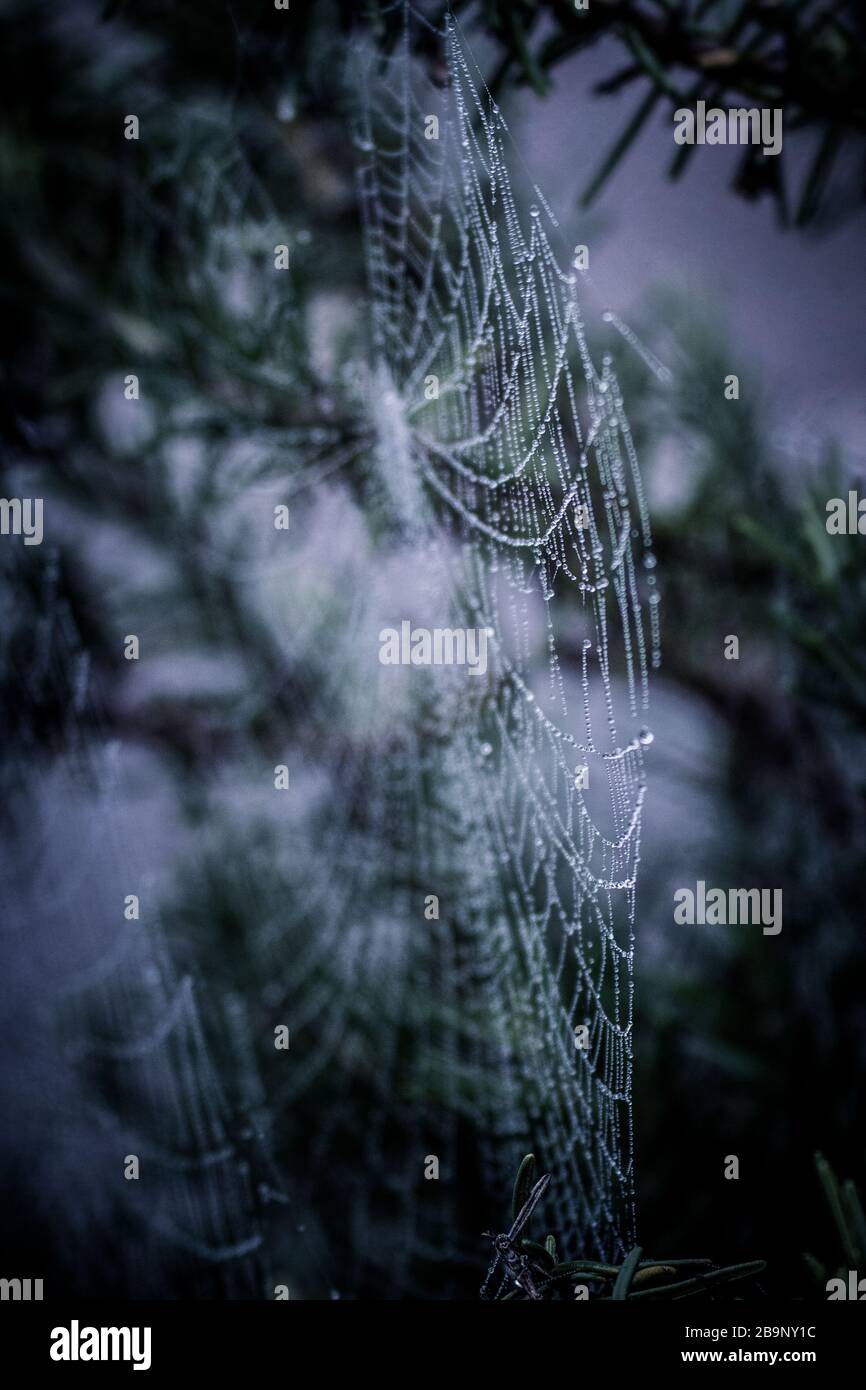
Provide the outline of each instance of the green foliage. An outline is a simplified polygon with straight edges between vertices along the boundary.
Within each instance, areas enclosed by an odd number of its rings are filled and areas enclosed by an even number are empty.
[[[849,1270],[862,1271],[866,1255],[866,1219],[857,1186],[850,1178],[840,1183],[832,1167],[821,1153],[816,1153],[814,1159],[817,1176],[834,1225],[842,1258],[832,1266],[825,1266],[811,1253],[804,1253],[803,1258],[810,1273],[823,1294],[828,1278],[835,1277],[845,1279]]]
[[[854,466],[838,443],[793,433],[775,437],[757,367],[741,358],[718,316],[668,293],[651,299],[633,327],[675,372],[670,391],[649,391],[638,367],[624,381],[639,450],[653,485],[653,460],[665,456],[678,481],[653,516],[664,616],[663,679],[690,717],[699,719],[709,746],[700,761],[660,749],[656,769],[668,782],[668,797],[702,795],[706,813],[699,869],[706,881],[783,886],[785,927],[775,947],[749,931],[685,940],[665,935],[665,952],[638,966],[637,1130],[639,1150],[653,1154],[651,1169],[641,1166],[642,1228],[672,1243],[690,1243],[694,1229],[739,1260],[749,1255],[756,1206],[774,1254],[772,1272],[787,1295],[798,1290],[797,1263],[803,1243],[818,1236],[819,1210],[801,1195],[808,1186],[808,1155],[818,1140],[841,1153],[857,1149],[860,1119],[849,1086],[839,1081],[864,1064],[860,1016],[864,962],[861,872],[864,850],[864,734],[866,597],[860,537],[826,533],[827,501],[858,485]],[[670,871],[650,853],[643,861],[644,930],[669,933],[670,888],[696,876],[693,853],[686,860],[668,834],[666,854],[677,866]],[[747,1153],[754,1205],[694,1178],[730,1152]],[[733,363],[740,373],[740,400],[726,401],[722,384]],[[722,660],[724,637],[739,635],[740,661]],[[795,1201],[804,1219],[799,1235],[784,1215]],[[670,1192],[691,1191],[689,1207],[670,1206]],[[670,1144],[670,1133],[684,1134],[683,1144]]]
[[[566,59],[610,38],[622,47],[625,63],[595,85],[597,94],[608,95],[633,85],[643,89],[632,116],[603,158],[581,196],[585,207],[597,197],[662,101],[674,109],[705,100],[708,106],[757,105],[783,107],[786,136],[804,130],[813,140],[812,156],[791,209],[786,194],[786,156],[767,158],[750,146],[744,152],[735,187],[750,199],[766,191],[775,201],[782,221],[801,227],[827,223],[838,211],[838,187],[831,191],[831,180],[844,148],[863,158],[866,135],[866,46],[861,9],[855,4],[829,5],[803,0],[769,4],[756,0],[699,0],[699,4],[663,0],[599,0],[580,10],[569,0],[456,0],[453,8],[475,21],[491,37],[500,55],[492,87],[497,91],[509,79],[530,85],[540,97],[549,93],[551,70]],[[696,147],[682,146],[672,160],[668,175],[679,179]]]
[[[520,1248],[535,1269],[536,1286],[542,1299],[574,1299],[576,1286],[586,1286],[591,1301],[623,1301],[637,1299],[675,1300],[703,1296],[711,1298],[716,1289],[732,1283],[745,1283],[749,1292],[761,1292],[755,1282],[766,1267],[766,1261],[758,1260],[720,1267],[705,1259],[662,1260],[643,1258],[643,1249],[636,1245],[619,1265],[580,1259],[558,1261],[556,1236],[548,1233],[542,1245],[525,1236],[520,1239]],[[519,1167],[512,1197],[512,1221],[516,1218],[535,1182],[536,1162],[534,1154],[526,1154]],[[501,1292],[502,1301],[529,1299],[522,1287],[512,1287]],[[567,1232],[560,1232],[560,1243],[569,1236]]]

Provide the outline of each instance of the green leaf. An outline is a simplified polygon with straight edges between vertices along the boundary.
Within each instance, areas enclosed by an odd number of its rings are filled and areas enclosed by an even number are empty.
[[[620,136],[603,161],[600,167],[580,197],[580,202],[583,207],[588,207],[595,198],[635,139],[653,111],[660,95],[658,89],[653,88],[644,97]]]
[[[815,1166],[842,1243],[845,1255],[852,1267],[856,1267],[856,1252],[842,1203],[837,1179],[829,1163],[819,1152],[815,1154]]]
[[[623,1301],[627,1299],[632,1281],[639,1265],[643,1251],[640,1246],[635,1246],[626,1258],[621,1267],[616,1279],[612,1295],[612,1299],[616,1301]]]
[[[512,1200],[512,1221],[514,1221],[527,1200],[535,1183],[536,1163],[535,1156],[530,1153],[525,1156],[520,1165],[515,1182]]]
[[[849,1179],[843,1182],[841,1193],[842,1206],[846,1216],[849,1229],[852,1233],[854,1241],[855,1267],[859,1267],[866,1256],[866,1221],[857,1188],[853,1181]]]
[[[558,1278],[566,1275],[579,1274],[599,1278],[614,1278],[619,1272],[619,1267],[596,1262],[577,1259],[560,1263],[554,1266],[551,1275]]]
[[[813,163],[805,180],[795,219],[796,225],[800,227],[805,225],[814,217],[830,176],[836,157],[842,142],[842,131],[837,125],[829,125],[820,142]]]
[[[639,32],[628,27],[625,31],[625,40],[633,55],[657,89],[667,95],[680,106],[687,100],[686,96],[678,89],[665,68],[654,53],[645,42]]]
[[[528,43],[522,24],[514,10],[509,10],[509,16],[510,24],[515,47],[526,77],[538,95],[543,97],[547,94],[550,84],[548,79],[539,64]]]
[[[684,1298],[698,1294],[715,1285],[750,1278],[762,1272],[766,1267],[766,1261],[760,1260],[708,1271],[694,1276],[686,1280],[655,1285],[651,1288],[630,1293],[628,1298]]]
[[[827,1272],[824,1266],[809,1252],[803,1252],[803,1258],[810,1272],[817,1282],[822,1285],[826,1285],[827,1279]]]
[[[735,530],[763,551],[766,556],[774,561],[782,568],[801,577],[809,583],[812,577],[810,568],[800,553],[784,543],[772,532],[749,516],[741,514],[733,518],[732,523]]]
[[[662,1275],[669,1276],[675,1274],[675,1267],[668,1264],[656,1263],[655,1264],[643,1265],[636,1271],[633,1280],[633,1287],[646,1284]]]
[[[541,1263],[547,1273],[551,1271],[555,1261],[546,1245],[527,1239],[523,1239],[520,1243],[522,1249],[535,1260]]]

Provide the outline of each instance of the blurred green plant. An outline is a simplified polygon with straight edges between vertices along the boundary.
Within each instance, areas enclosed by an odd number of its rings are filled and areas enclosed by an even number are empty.
[[[840,1278],[847,1284],[848,1271],[863,1272],[866,1259],[866,1218],[856,1184],[849,1178],[840,1183],[830,1164],[821,1153],[816,1153],[814,1158],[816,1173],[835,1227],[841,1253],[840,1261],[833,1266],[826,1266],[811,1253],[805,1252],[803,1258],[812,1276],[824,1295],[829,1278]]]
[[[593,202],[661,105],[692,106],[701,99],[709,106],[749,105],[778,106],[784,110],[785,136],[801,130],[813,137],[814,149],[791,207],[780,156],[766,158],[756,147],[746,146],[735,182],[736,191],[749,199],[766,192],[775,200],[782,223],[815,226],[851,209],[852,203],[838,204],[840,187],[831,191],[831,178],[844,149],[851,148],[862,165],[866,144],[866,53],[862,8],[852,3],[831,5],[815,0],[593,0],[586,6],[559,0],[454,0],[453,11],[465,11],[494,42],[500,55],[490,88],[498,92],[509,79],[531,86],[543,98],[551,88],[550,71],[565,59],[610,38],[622,47],[625,63],[595,85],[596,94],[610,95],[632,85],[642,90],[634,111],[583,191],[583,205]],[[693,155],[695,146],[682,146],[671,161],[669,177],[679,179]],[[863,202],[863,177],[853,189],[854,207]]]

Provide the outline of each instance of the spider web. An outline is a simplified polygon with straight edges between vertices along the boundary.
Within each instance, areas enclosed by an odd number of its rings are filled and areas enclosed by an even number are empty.
[[[89,656],[61,581],[59,555],[51,547],[40,566],[28,552],[6,552],[0,575],[0,599],[5,613],[3,667],[23,688],[12,695],[19,712],[18,742],[28,761],[26,798],[13,784],[2,865],[8,906],[3,923],[10,993],[27,978],[28,1013],[17,1021],[24,1039],[12,1056],[12,1077],[21,1072],[30,1110],[50,1116],[51,1144],[28,1153],[37,1205],[55,1211],[65,1277],[74,1283],[96,1258],[104,1267],[88,1277],[105,1281],[107,1269],[114,1271],[115,1290],[128,1296],[259,1297],[265,1282],[261,1209],[282,1195],[270,1183],[273,1170],[255,1096],[229,1097],[206,1032],[201,982],[179,972],[149,893],[153,875],[128,834],[128,772],[123,746],[107,737],[102,701],[93,692]],[[63,753],[47,762],[41,710],[58,693],[66,710]],[[142,918],[125,922],[117,909],[131,883],[142,895]],[[19,974],[27,937],[33,978]],[[40,1048],[38,1033],[51,1018],[58,1027]],[[139,1162],[133,1181],[124,1181],[132,1156]],[[52,1000],[50,1013],[32,1003],[39,998]],[[24,1124],[21,1144],[32,1142]]]
[[[212,569],[225,571],[271,639],[273,659],[243,703],[254,713],[275,689],[274,669],[297,698],[296,745],[285,753],[298,791],[266,840],[234,810],[232,850],[243,844],[239,881],[262,998],[208,990],[167,945],[152,893],[141,923],[117,924],[117,896],[105,911],[111,942],[65,984],[66,1032],[89,1079],[87,1122],[108,1136],[103,1172],[115,1174],[120,1151],[139,1154],[147,1181],[124,1185],[140,1288],[237,1297],[266,1289],[265,1265],[294,1271],[298,1248],[308,1242],[331,1287],[387,1297],[463,1291],[481,1284],[484,1226],[500,1227],[518,1161],[530,1148],[551,1177],[542,1214],[563,1255],[613,1257],[634,1244],[634,1172],[631,1111],[634,932],[650,669],[659,662],[652,542],[638,465],[612,359],[591,348],[573,265],[542,193],[525,215],[512,186],[510,136],[453,19],[439,36],[402,4],[403,30],[389,59],[358,41],[349,82],[370,309],[370,341],[333,392],[352,395],[358,429],[263,428],[229,402],[233,448],[206,450],[201,467],[221,503],[198,547]],[[176,238],[190,270],[191,314],[225,291],[227,246],[257,291],[250,316],[260,370],[289,394],[299,386],[304,333],[300,315],[262,278],[255,254],[283,237],[266,194],[230,161],[212,177],[220,234],[208,240],[209,204]],[[97,843],[96,859],[79,855],[84,887],[109,875],[100,856],[123,819],[125,778],[112,771],[88,689],[87,651],[57,597],[41,595],[45,681],[74,677],[73,750],[57,781],[71,797],[85,774],[84,724],[100,745],[80,820]],[[489,671],[472,679],[463,667],[384,667],[377,662],[378,632],[405,619],[435,627],[489,628]],[[225,516],[275,475],[310,529],[310,545],[291,561],[262,554]],[[304,1220],[275,1237],[273,1151]],[[148,866],[119,842],[120,877],[137,891]],[[89,942],[99,907],[78,906],[69,934]],[[435,83],[412,56],[415,25],[423,26]],[[291,1025],[291,1051],[274,1058],[273,1027]],[[168,170],[183,199],[184,144]],[[440,1160],[440,1182],[423,1181],[428,1157]],[[421,915],[428,894],[440,899],[439,918]],[[171,497],[182,535],[183,497]],[[29,828],[50,846],[51,827]]]
[[[505,1193],[520,1154],[530,1148],[553,1177],[544,1214],[569,1253],[620,1255],[635,1242],[631,1090],[635,895],[643,795],[649,669],[660,661],[650,528],[637,460],[612,359],[594,365],[578,295],[579,275],[562,261],[559,227],[538,189],[527,219],[520,214],[508,167],[513,160],[506,123],[485,87],[452,17],[442,34],[445,78],[435,87],[410,58],[412,25],[427,22],[406,7],[401,38],[385,66],[371,52],[354,67],[355,119],[375,362],[371,381],[382,484],[404,538],[420,549],[456,619],[491,631],[491,667],[483,693],[463,693],[440,783],[456,794],[446,813],[462,893],[460,918],[439,949],[444,994],[476,1022],[467,1060],[489,1080],[486,1095],[474,1099],[489,1191]],[[423,810],[420,845],[442,842],[443,816]],[[563,672],[557,651],[564,641],[576,657],[578,681]]]

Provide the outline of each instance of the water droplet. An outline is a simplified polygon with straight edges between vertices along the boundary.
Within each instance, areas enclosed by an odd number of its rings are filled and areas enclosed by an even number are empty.
[[[657,605],[661,599],[660,595],[656,590],[648,595],[648,602],[653,605]]]
[[[486,758],[492,755],[493,751],[493,746],[489,743],[486,742],[481,744],[480,749],[481,755]]]
[[[638,740],[641,745],[646,746],[652,744],[654,740],[654,736],[651,730],[644,726],[639,732],[638,736]]]
[[[540,210],[537,205],[533,204],[530,208],[530,216],[536,219],[540,217]]]
[[[646,569],[654,569],[658,563],[654,554],[649,551],[644,557],[643,564]]]
[[[602,313],[602,320],[605,322],[611,322],[613,319],[613,313],[608,310]]]
[[[336,1289],[332,1289],[330,1292],[330,1299],[336,1301],[340,1300],[341,1296],[340,1291]]]

